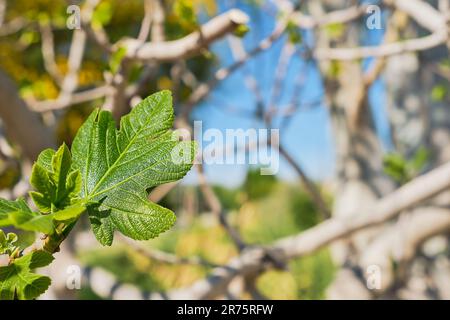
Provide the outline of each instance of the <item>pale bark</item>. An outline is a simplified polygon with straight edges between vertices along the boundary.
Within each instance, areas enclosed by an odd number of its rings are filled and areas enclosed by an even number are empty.
[[[0,116],[5,127],[8,137],[19,145],[24,155],[31,160],[35,160],[40,152],[44,149],[50,147],[54,147],[55,141],[51,132],[42,122],[39,115],[29,110],[24,102],[18,94],[18,89],[12,81],[7,75],[0,71]]]
[[[141,41],[134,39],[125,40],[120,45],[127,47],[127,58],[146,61],[167,62],[188,58],[198,53],[201,49],[205,48],[211,43],[231,32],[239,26],[248,22],[248,16],[239,10],[233,9],[212,19],[202,26],[199,30],[181,39],[170,41],[153,43],[153,42],[142,43]]]

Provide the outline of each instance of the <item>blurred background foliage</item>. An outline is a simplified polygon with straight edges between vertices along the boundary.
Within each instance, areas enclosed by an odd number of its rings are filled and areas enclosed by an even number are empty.
[[[6,103],[2,107],[16,120],[17,110],[9,108],[9,77],[13,80],[24,103],[12,91],[19,112],[24,109],[40,132],[49,130],[47,143],[15,141],[9,128],[24,129],[3,115],[0,124],[0,196],[9,199],[27,195],[31,161],[42,147],[64,142],[70,146],[80,126],[95,107],[112,109],[117,119],[143,98],[162,89],[172,90],[177,123],[202,120],[202,129],[279,128],[281,136],[280,164],[277,176],[261,176],[258,167],[208,164],[204,169],[205,182],[195,167],[181,183],[162,187],[163,191],[173,187],[158,203],[173,210],[177,216],[176,226],[156,239],[146,242],[130,242],[117,237],[112,247],[101,248],[90,233],[90,240],[83,237],[90,227],[87,217],[82,218],[69,239],[62,244],[67,246],[65,261],[109,271],[119,282],[113,285],[113,291],[123,284],[132,284],[145,292],[168,291],[189,286],[242,253],[222,224],[228,222],[250,248],[271,244],[284,237],[297,234],[321,223],[330,216],[352,220],[351,214],[363,214],[375,206],[371,203],[449,160],[450,61],[446,45],[403,54],[347,60],[341,53],[334,61],[332,48],[375,47],[417,40],[431,31],[416,16],[415,9],[428,7],[428,14],[438,8],[446,22],[450,22],[446,1],[426,0],[415,1],[325,0],[321,1],[203,0],[98,0],[88,27],[107,36],[109,45],[102,45],[88,36],[78,72],[76,88],[63,89],[66,75],[70,75],[70,55],[73,36],[81,33],[68,29],[68,4],[76,4],[89,9],[88,0],[3,0],[7,4],[4,18],[0,13],[0,81],[5,72]],[[305,257],[292,260],[281,270],[274,268],[258,276],[256,286],[261,296],[273,299],[319,299],[332,297],[347,298],[347,289],[333,296],[333,289],[352,286],[348,278],[364,285],[356,298],[436,298],[442,275],[449,265],[448,234],[433,244],[434,237],[445,225],[434,216],[448,206],[448,200],[423,203],[438,212],[416,212],[416,196],[421,194],[414,190],[412,210],[404,210],[394,224],[390,221],[361,237],[349,237],[343,248],[334,248],[325,248]],[[153,41],[175,40],[190,34],[214,17],[233,8],[241,10],[249,16],[249,22],[238,27],[230,34],[214,41],[191,57],[177,56],[177,61],[163,62],[127,59],[126,41],[140,36]],[[368,292],[363,274],[367,254],[391,273],[386,293]],[[370,2],[382,6],[381,28],[365,28],[369,16],[361,8]],[[101,298],[83,284],[81,291],[55,290],[47,298]],[[163,25],[152,36],[153,26],[142,23],[146,13],[156,8],[163,3]],[[106,92],[86,102],[67,105],[64,96],[91,93],[101,88]],[[37,235],[24,232],[13,245],[23,247],[31,244]],[[46,41],[54,50],[54,65],[49,68],[44,49]],[[305,27],[299,17],[289,16],[284,4],[305,16]],[[315,204],[314,185],[325,203],[320,211]],[[205,195],[210,184],[221,205]],[[170,262],[155,258],[150,252],[166,253]],[[251,282],[241,298],[252,298]],[[0,251],[10,245],[0,234]],[[433,232],[422,226],[421,213]],[[447,285],[442,295],[450,297],[450,289]],[[301,181],[311,181],[306,192]],[[416,222],[420,231],[431,232],[425,236],[414,228]],[[410,244],[417,253],[409,258]],[[150,20],[158,16],[156,11],[147,15]],[[51,264],[59,275],[61,265]],[[10,24],[20,26],[5,33]],[[255,155],[249,144],[246,155]],[[404,257],[396,246],[405,246]],[[405,224],[404,215],[414,216]],[[39,110],[39,102],[44,102],[45,110]],[[34,148],[33,156],[24,152]],[[5,235],[14,230],[5,228]]]
[[[18,32],[7,35],[0,38],[0,68],[6,71],[19,85],[21,95],[25,98],[36,100],[44,100],[57,98],[59,91],[56,83],[45,71],[42,54],[39,27],[43,25],[51,25],[54,35],[55,58],[60,74],[65,75],[67,71],[67,58],[70,47],[71,33],[67,32],[66,21],[68,16],[67,5],[64,1],[39,0],[35,1],[16,0],[8,4],[8,20],[23,19],[27,21],[26,26]],[[142,0],[119,1],[115,0],[105,0],[100,2],[93,13],[92,24],[103,27],[113,43],[123,38],[137,35],[144,15]],[[173,0],[165,1],[167,16],[165,22],[165,36],[167,40],[177,39],[186,35],[198,28],[197,16],[203,16],[205,20],[217,13],[216,1],[204,0]],[[122,57],[118,54],[109,57],[95,46],[88,46],[85,52],[85,57],[78,76],[79,89],[85,89],[92,88],[103,83],[103,76],[105,72],[115,72]],[[198,80],[205,80],[215,62],[214,54],[204,49],[204,54],[188,60],[189,68],[194,74]],[[155,91],[173,87],[169,66],[162,66],[157,76],[152,78],[146,86],[144,95]],[[180,94],[177,98],[183,101],[188,97],[192,89],[184,83],[180,83]],[[60,140],[71,141],[76,130],[70,130],[65,132],[60,132]],[[65,119],[69,124],[72,117],[86,116],[89,112],[73,112],[69,110]],[[133,67],[132,77],[138,78],[143,69],[142,65],[136,63]]]
[[[236,188],[213,186],[231,222],[241,233],[244,240],[251,244],[267,244],[279,238],[297,233],[317,224],[322,220],[314,204],[298,184],[291,184],[279,180],[274,176],[261,176],[257,169],[249,170],[244,184]],[[46,73],[43,62],[39,29],[41,25],[51,24],[54,34],[55,58],[59,72],[64,76],[68,70],[67,59],[72,33],[66,29],[67,5],[65,1],[43,0],[8,0],[8,20],[26,18],[27,25],[18,32],[0,38],[0,68],[7,72],[19,86],[21,96],[25,99],[39,100],[56,99],[60,91],[54,80]],[[146,243],[148,247],[175,254],[180,257],[200,257],[212,265],[225,263],[238,252],[223,229],[208,212],[201,194],[195,186],[181,185],[174,189],[161,200],[160,204],[177,212],[179,222],[174,230]],[[97,248],[79,253],[80,261],[91,267],[101,267],[113,273],[121,283],[132,283],[145,291],[161,291],[186,286],[204,277],[211,267],[188,265],[173,265],[153,260],[119,243],[111,248]],[[325,289],[333,279],[334,267],[328,250],[324,249],[313,255],[290,261],[287,271],[268,271],[258,278],[257,287],[265,297],[275,299],[314,299],[323,298]],[[104,0],[97,7],[93,16],[93,26],[103,26],[112,43],[124,37],[137,36],[143,16],[142,0]],[[169,40],[180,38],[195,30],[200,22],[217,14],[218,10],[215,0],[172,0],[166,2],[165,37]],[[120,50],[110,58],[95,46],[87,46],[83,63],[78,78],[80,89],[93,88],[103,83],[104,74],[116,72],[121,59]],[[70,145],[79,127],[94,108],[102,103],[101,99],[92,102],[79,104],[57,112],[59,121],[53,124],[51,114],[43,118],[55,127],[58,143],[64,141]],[[204,81],[219,64],[214,54],[206,49],[203,54],[186,61],[191,71],[199,81]],[[0,189],[12,188],[20,178],[20,167],[18,163],[0,156]],[[169,66],[161,65],[157,75],[147,82],[143,96],[158,90],[170,88],[174,85]],[[194,88],[181,81],[175,103],[185,101]],[[289,38],[294,43],[301,43],[301,34],[294,28],[288,28]],[[339,37],[346,31],[338,24],[329,27],[330,36]],[[95,299],[97,295],[84,286],[78,296],[82,299]],[[25,246],[33,242],[33,235],[25,233],[20,237],[21,245]],[[143,70],[143,66],[135,62],[133,76],[138,77]],[[440,97],[444,94],[436,89],[435,97]],[[398,161],[392,158],[390,167],[394,167]],[[247,1],[255,6],[259,6],[259,1]]]
[[[231,224],[237,228],[245,241],[250,244],[268,244],[282,237],[295,234],[319,223],[321,219],[314,205],[299,185],[279,181],[273,176],[261,176],[258,170],[250,170],[244,183],[240,188],[229,189],[219,186],[214,186],[224,207],[230,210],[228,214]],[[194,197],[197,204],[203,203],[200,193],[192,187],[180,186],[169,193],[160,203],[169,207],[177,213],[179,222],[174,230],[146,243],[149,248],[156,248],[165,252],[173,253],[179,257],[198,257],[214,265],[224,264],[237,254],[236,248],[223,229],[209,213],[195,206],[186,205],[187,198]],[[111,248],[82,252],[79,257],[87,266],[100,267],[115,273],[120,281],[133,284],[149,292],[160,291],[187,286],[204,277],[210,269],[209,267],[186,265],[173,265],[152,260],[124,246],[117,245]],[[335,269],[329,251],[324,249],[312,255],[290,261],[287,271],[267,271],[258,278],[257,287],[264,296],[271,299],[324,299],[325,290],[332,280]],[[86,289],[81,292],[81,298],[95,298],[92,292]]]

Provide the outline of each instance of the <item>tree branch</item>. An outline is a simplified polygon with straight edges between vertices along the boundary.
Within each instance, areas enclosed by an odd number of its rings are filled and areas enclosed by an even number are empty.
[[[352,60],[370,57],[380,57],[394,55],[412,51],[420,51],[427,50],[445,43],[448,38],[448,34],[446,20],[440,12],[435,9],[429,4],[420,0],[383,0],[385,4],[393,7],[406,13],[420,25],[432,33],[430,35],[420,38],[385,44],[377,46],[371,46],[352,48],[319,48],[314,51],[314,58],[321,60]]]
[[[295,12],[292,16],[292,21],[299,27],[303,29],[311,29],[321,27],[332,24],[338,24],[347,23],[351,21],[359,18],[365,14],[369,5],[363,4],[364,5],[353,6],[349,8],[338,10],[328,13],[325,15],[317,18],[310,16],[304,14],[300,12]]]
[[[153,17],[151,34],[151,38],[152,42],[161,42],[165,41],[165,34],[164,25],[165,19],[164,4],[162,0],[152,0]]]
[[[143,43],[135,39],[128,39],[119,44],[127,48],[127,58],[144,61],[169,62],[188,58],[196,54],[211,43],[234,30],[239,26],[248,22],[248,16],[238,9],[233,9],[212,19],[205,24],[197,31],[185,37],[178,40],[154,43],[152,42]]]
[[[150,33],[150,30],[152,23],[153,12],[152,11],[151,0],[145,0],[144,3],[144,13],[145,11],[144,17],[142,21],[138,36],[137,35],[137,40],[144,42],[146,41]]]
[[[69,95],[61,96],[54,100],[47,100],[43,101],[29,100],[26,101],[28,105],[33,111],[38,112],[47,112],[49,111],[63,109],[72,105],[79,104],[85,102],[90,101],[104,97],[110,93],[112,89],[107,85],[86,90],[72,93]]]
[[[399,220],[381,233],[377,237],[363,252],[359,262],[360,267],[364,270],[371,265],[376,265],[381,268],[382,276],[382,280],[381,288],[375,293],[379,296],[391,287],[398,278],[395,273],[393,261],[396,262],[397,269],[401,269],[405,264],[413,259],[417,251],[421,244],[431,237],[441,234],[446,233],[450,231],[450,210],[447,208],[433,207],[418,207],[406,215],[402,216]]]

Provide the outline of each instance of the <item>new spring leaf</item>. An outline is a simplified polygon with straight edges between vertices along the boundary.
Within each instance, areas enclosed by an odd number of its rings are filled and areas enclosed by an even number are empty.
[[[56,152],[51,149],[46,149],[40,154],[36,163],[34,164],[30,181],[32,186],[37,190],[29,192],[34,202],[41,212],[48,213],[64,209],[72,204],[73,200],[79,194],[81,187],[81,177],[79,171],[71,170],[72,161],[70,151],[64,143]]]
[[[126,116],[122,117],[119,131],[109,111],[95,110],[79,130],[72,145],[73,167],[81,172],[83,183],[81,195],[86,203],[92,203],[87,209],[96,238],[104,245],[112,245],[114,230],[118,230],[126,236],[139,240],[145,240],[155,237],[170,228],[176,219],[173,212],[147,200],[148,190],[158,185],[180,179],[188,172],[192,165],[195,147],[193,142],[180,142],[170,130],[173,123],[173,109],[170,91],[163,91],[152,95],[141,102]]]

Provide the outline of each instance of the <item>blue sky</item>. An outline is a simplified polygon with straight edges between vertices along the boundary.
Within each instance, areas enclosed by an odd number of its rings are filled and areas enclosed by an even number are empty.
[[[222,131],[229,128],[263,128],[262,124],[249,115],[257,109],[253,93],[245,86],[244,77],[245,71],[249,71],[255,76],[264,95],[265,103],[269,101],[278,60],[282,48],[286,40],[285,36],[268,50],[258,55],[216,87],[208,98],[193,111],[192,120],[203,120],[203,129],[216,128]],[[327,108],[324,104],[309,108],[301,108],[292,118],[288,127],[280,131],[281,139],[285,147],[299,164],[305,169],[309,176],[315,180],[325,180],[332,177],[334,170],[334,154],[333,143]],[[314,62],[307,63],[296,53],[290,62],[284,82],[284,90],[278,105],[287,105],[290,101],[298,77],[301,72],[305,80],[300,90],[300,104],[323,100],[323,89],[321,77]],[[239,8],[250,16],[250,31],[244,38],[244,45],[248,51],[272,32],[276,20],[268,11],[255,8],[239,1]],[[369,92],[369,100],[375,116],[376,127],[385,147],[389,149],[389,127],[386,120],[385,107],[384,84],[382,80],[377,80]],[[206,170],[210,181],[232,187],[238,185],[243,181],[247,167],[243,165],[207,165]],[[228,66],[234,61],[226,39],[213,44],[212,49],[219,58],[220,66]],[[381,42],[383,30],[367,30],[363,36],[361,44],[372,45]],[[298,178],[295,173],[285,161],[281,159],[278,177],[287,180],[294,181]],[[230,1],[221,1],[220,11],[229,9]],[[313,40],[310,34],[303,34],[306,43]],[[369,58],[364,64],[366,69],[373,62]],[[266,6],[271,7],[270,3],[266,1]]]

